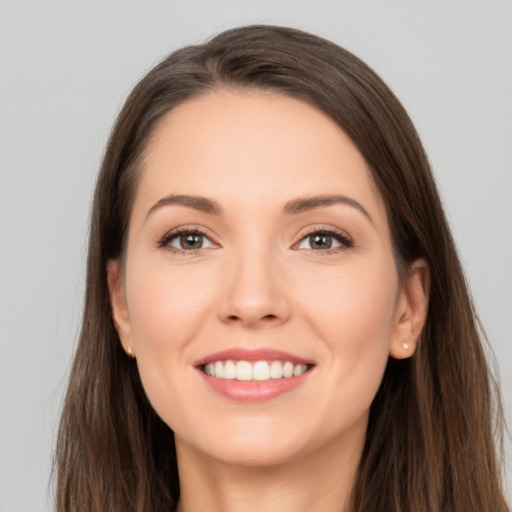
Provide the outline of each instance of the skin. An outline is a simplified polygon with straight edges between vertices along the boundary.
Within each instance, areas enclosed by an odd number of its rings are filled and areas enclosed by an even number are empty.
[[[412,356],[425,319],[428,301],[428,268],[423,260],[415,261],[403,283],[399,283],[385,207],[361,154],[338,126],[317,109],[301,101],[273,93],[220,91],[195,98],[176,107],[164,118],[150,140],[131,214],[125,263],[110,262],[107,269],[114,320],[124,348],[135,354],[144,388],[156,412],[175,432],[181,488],[179,510],[246,511],[350,510],[350,495],[363,447],[370,404],[377,391],[389,356],[400,358]],[[314,366],[301,386],[271,400],[249,403],[230,400],[208,388],[193,363],[209,354],[232,347],[281,349],[314,362]],[[366,213],[352,203],[336,203],[285,215],[283,206],[299,198],[339,194],[359,203]],[[154,205],[170,194],[198,196],[215,201],[223,211],[218,215],[179,204]],[[203,248],[192,252],[180,245],[179,237],[161,242],[165,235],[179,227],[204,231]],[[334,247],[328,250],[311,245],[310,233],[333,229],[352,241],[349,247],[330,237]]]

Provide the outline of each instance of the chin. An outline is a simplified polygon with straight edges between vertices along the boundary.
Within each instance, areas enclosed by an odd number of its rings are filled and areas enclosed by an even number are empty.
[[[230,466],[253,468],[261,467],[265,468],[282,465],[293,460],[303,450],[288,443],[284,444],[276,437],[272,442],[262,442],[258,440],[251,442],[241,440],[214,447],[205,447],[205,455],[219,463]]]
[[[295,421],[293,426],[289,422],[277,421],[267,418],[256,418],[252,417],[225,423],[219,420],[209,429],[195,432],[190,430],[184,430],[182,436],[179,427],[175,432],[176,445],[178,453],[192,450],[199,456],[231,466],[250,467],[267,467],[283,464],[291,460],[300,453],[304,452],[312,436],[306,431],[298,430]]]

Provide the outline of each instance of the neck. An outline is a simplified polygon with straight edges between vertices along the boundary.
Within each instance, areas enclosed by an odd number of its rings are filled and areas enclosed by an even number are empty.
[[[267,512],[272,509],[284,512],[349,512],[351,508],[351,496],[364,443],[363,437],[342,451],[338,450],[339,446],[326,446],[324,450],[273,466],[243,467],[230,465],[208,457],[192,449],[177,439],[176,443],[181,491],[178,512],[198,512],[206,510],[210,512]]]

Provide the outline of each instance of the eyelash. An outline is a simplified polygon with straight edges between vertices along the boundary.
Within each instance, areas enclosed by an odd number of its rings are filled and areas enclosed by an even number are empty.
[[[292,245],[295,247],[300,244],[308,238],[314,235],[321,235],[330,237],[337,241],[341,246],[324,250],[304,249],[325,256],[335,254],[354,247],[354,241],[345,232],[329,227],[316,227],[301,236],[300,240]],[[203,248],[188,250],[176,248],[170,245],[170,242],[179,237],[187,235],[197,235],[210,240],[209,236],[203,231],[197,228],[181,228],[170,232],[164,235],[157,243],[157,248],[163,248],[175,254],[184,255],[194,255],[199,253]]]
[[[341,246],[323,250],[305,249],[320,255],[325,256],[333,255],[354,247],[354,240],[343,231],[330,227],[325,227],[321,226],[312,228],[300,238],[299,242],[295,243],[294,247],[300,244],[308,238],[314,235],[321,235],[330,237],[337,241]]]
[[[203,231],[197,228],[179,228],[168,233],[164,235],[164,237],[158,241],[157,246],[159,248],[163,248],[175,254],[182,254],[191,255],[198,254],[203,248],[189,250],[179,249],[169,245],[172,240],[185,235],[198,235],[203,237],[209,239],[208,235]]]

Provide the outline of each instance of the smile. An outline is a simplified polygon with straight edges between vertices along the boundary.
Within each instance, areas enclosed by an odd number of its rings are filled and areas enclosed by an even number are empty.
[[[276,398],[304,385],[311,375],[316,364],[315,362],[290,353],[268,348],[250,349],[236,347],[212,354],[196,361],[194,365],[206,386],[216,393],[221,395],[231,400],[240,401],[258,402]]]
[[[273,379],[286,379],[299,376],[305,373],[311,365],[305,364],[295,364],[290,361],[269,361],[263,360],[251,362],[243,360],[238,361],[228,360],[226,361],[217,361],[204,365],[203,370],[206,375],[222,379],[242,381],[267,381]]]

